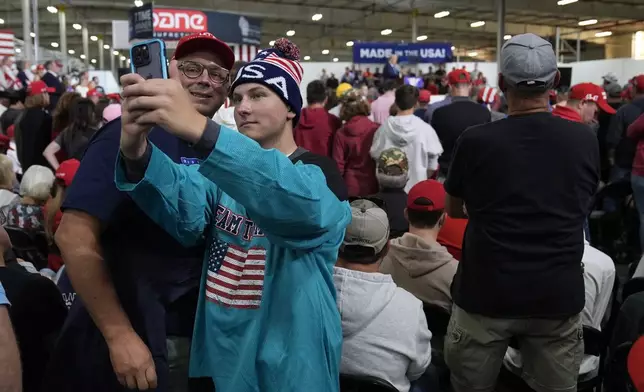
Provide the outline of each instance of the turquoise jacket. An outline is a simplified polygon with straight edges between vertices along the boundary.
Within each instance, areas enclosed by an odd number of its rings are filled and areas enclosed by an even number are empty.
[[[186,166],[175,163],[154,146],[144,178],[137,184],[127,182],[122,162],[117,162],[115,179],[119,189],[126,191],[148,216],[187,247],[205,239],[207,244],[190,360],[190,377],[212,377],[218,392],[333,392],[339,390],[339,366],[341,355],[342,334],[332,274],[338,250],[351,217],[348,203],[339,201],[327,187],[323,173],[317,166],[292,162],[280,151],[262,149],[256,142],[226,127],[221,127],[214,147],[208,158],[199,165]]]

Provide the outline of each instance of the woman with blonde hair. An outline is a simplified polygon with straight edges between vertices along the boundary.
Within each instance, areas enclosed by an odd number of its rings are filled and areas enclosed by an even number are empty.
[[[46,166],[47,162],[42,153],[51,140],[52,121],[52,117],[46,110],[50,103],[49,93],[55,90],[49,87],[42,81],[35,81],[30,84],[27,93],[27,97],[25,101],[25,109],[16,122],[15,131],[15,139],[17,151],[17,155],[24,172],[33,165],[41,165]]]
[[[9,208],[6,213],[6,226],[18,228],[29,231],[39,231],[44,229],[44,211],[43,207],[45,203],[49,198],[51,189],[55,179],[54,174],[49,168],[38,165],[32,165],[24,174],[20,186],[20,201]]]
[[[16,179],[12,160],[6,155],[0,153],[0,208],[9,205],[18,201],[19,197],[13,190],[16,183]]]
[[[350,197],[366,196],[376,193],[378,189],[375,163],[369,153],[374,135],[380,125],[369,119],[370,111],[370,105],[357,90],[350,90],[343,94],[340,118],[345,124],[336,132],[332,157],[336,162],[346,184]]]

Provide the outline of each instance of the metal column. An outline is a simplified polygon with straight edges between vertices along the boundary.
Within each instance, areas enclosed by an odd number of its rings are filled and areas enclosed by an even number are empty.
[[[497,69],[501,70],[500,69],[501,59],[501,51],[504,43],[505,29],[505,0],[497,0]]]
[[[579,62],[581,61],[581,31],[578,31],[577,35],[576,50],[576,61]]]
[[[120,56],[119,59],[119,68],[123,68],[124,66],[124,62],[121,58]]]
[[[58,14],[59,23],[60,47],[61,53],[62,51],[64,61],[63,62],[64,66],[63,68],[63,72],[66,72],[68,68],[68,63],[67,59],[68,57],[68,53],[66,35],[66,16],[64,10],[60,7]]]
[[[116,57],[111,51],[110,54],[110,69],[113,74],[114,77],[117,81],[118,84],[118,74],[116,68],[116,64],[115,57]]]
[[[22,0],[22,19],[23,27],[24,55],[25,59],[30,61],[34,61],[34,54],[32,44],[32,40],[30,36],[30,29],[31,25],[30,20],[31,20],[30,9],[30,0]]]
[[[88,67],[89,69],[89,42],[88,31],[86,26],[82,26],[82,37],[83,53],[85,56],[84,63],[87,69]]]
[[[418,11],[419,10],[415,9],[412,11],[411,22],[411,30],[412,34],[411,38],[411,42],[416,42],[417,40],[418,33],[417,28],[417,17]]]
[[[560,47],[561,47],[560,43],[561,39],[560,34],[560,27],[557,26],[556,28],[555,45],[555,49],[556,61],[559,62],[560,52]]]
[[[104,42],[102,38],[99,38],[98,40],[99,60],[98,58],[99,65],[99,69],[102,70],[104,69],[104,53],[105,49],[103,48]]]
[[[32,13],[33,23],[33,31],[35,35],[34,40],[34,60],[39,62],[39,31],[38,4],[38,0],[32,0],[32,9],[33,15]]]

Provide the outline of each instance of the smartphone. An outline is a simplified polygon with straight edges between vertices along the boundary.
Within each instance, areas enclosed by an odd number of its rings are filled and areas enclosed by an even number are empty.
[[[159,78],[168,79],[168,70],[166,55],[165,56],[166,49],[165,44],[162,40],[156,39],[152,39],[133,45],[130,49],[131,71],[140,75],[146,79]]]

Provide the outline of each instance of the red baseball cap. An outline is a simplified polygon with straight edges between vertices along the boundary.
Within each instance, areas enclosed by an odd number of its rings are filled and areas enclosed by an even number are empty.
[[[46,92],[48,93],[52,93],[56,91],[54,87],[48,87],[46,83],[42,81],[38,80],[40,81],[34,81],[29,84],[28,89],[28,96],[35,96]]]
[[[631,83],[637,90],[641,91],[644,90],[644,75],[637,75],[639,76],[635,76],[631,81]]]
[[[87,92],[87,98],[96,97],[94,96],[102,97],[104,94],[100,91],[96,89],[92,89]]]
[[[644,337],[640,337],[633,345],[630,350],[628,355],[627,362],[627,366],[630,377],[637,391],[644,391]]]
[[[591,83],[581,83],[574,86],[570,89],[569,96],[569,100],[591,101],[595,102],[601,110],[609,114],[615,114],[616,110],[609,105],[606,99],[607,95],[605,91],[601,86]]]
[[[407,200],[407,208],[411,210],[420,211],[432,211],[443,210],[445,207],[445,203],[446,193],[442,184],[435,180],[426,180],[419,182],[410,189]]]
[[[208,32],[202,32],[188,35],[181,38],[176,47],[173,58],[178,59],[190,53],[197,51],[211,51],[219,56],[223,62],[226,69],[231,70],[235,61],[235,57],[231,48],[224,42],[215,37],[214,35]]]
[[[62,162],[57,170],[56,169],[55,177],[63,181],[66,187],[69,187],[80,165],[80,161],[76,159],[69,159]]]
[[[471,83],[471,76],[469,72],[468,72],[464,69],[457,69],[453,71],[452,71],[447,75],[449,84],[451,85],[462,84],[467,84]]]
[[[431,92],[425,89],[421,89],[419,92],[419,96],[418,101],[422,103],[426,103],[430,102]]]
[[[11,138],[8,136],[1,134],[0,135],[0,147],[4,148],[11,149],[10,144]]]
[[[43,64],[39,64],[36,66],[36,70],[39,71],[43,71],[45,70],[45,66]]]

